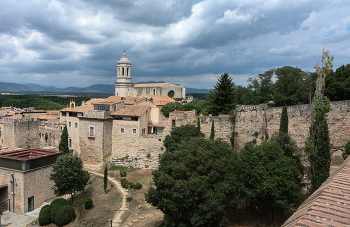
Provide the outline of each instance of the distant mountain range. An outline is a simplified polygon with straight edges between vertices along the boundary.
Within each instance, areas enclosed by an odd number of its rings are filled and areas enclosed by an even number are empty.
[[[24,84],[10,83],[0,82],[0,93],[11,93],[30,94],[34,92],[37,93],[41,92],[52,93],[80,92],[81,93],[99,93],[114,94],[115,90],[115,85],[103,84],[95,84],[87,87],[81,88],[73,87],[61,88],[57,88],[53,86],[43,86],[35,84]],[[190,88],[186,88],[186,94],[193,93],[208,93],[211,89],[202,89]],[[139,82],[142,83],[165,83],[162,81],[149,81],[147,82]]]

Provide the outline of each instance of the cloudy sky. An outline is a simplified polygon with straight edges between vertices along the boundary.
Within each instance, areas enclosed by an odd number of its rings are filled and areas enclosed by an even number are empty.
[[[124,49],[132,64],[132,82],[149,81],[160,81],[171,82],[195,88],[212,88],[221,74],[227,71],[232,77],[234,82],[239,85],[246,85],[248,78],[273,68],[287,66],[295,66],[308,71],[313,71],[313,67],[321,57],[322,48],[329,50],[334,57],[334,68],[350,63],[350,0],[207,0],[45,0],[0,0],[0,82],[31,83],[61,87],[75,86],[84,87],[93,84],[113,84],[116,79],[116,63],[122,56]]]

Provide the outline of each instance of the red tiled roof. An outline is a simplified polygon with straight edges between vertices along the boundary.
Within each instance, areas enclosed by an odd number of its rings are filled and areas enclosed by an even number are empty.
[[[297,210],[281,227],[302,226],[332,226],[337,227],[346,226],[350,226],[350,158],[347,158],[343,163],[308,199],[303,202]]]
[[[38,118],[41,120],[51,120],[60,119],[60,117],[59,116],[49,115],[43,115]]]
[[[158,106],[162,106],[170,102],[172,103],[176,101],[168,96],[164,95],[153,95],[147,94],[143,94],[140,96],[147,98],[147,99],[151,99],[151,98],[153,99],[153,103]]]
[[[132,105],[134,106],[128,106],[125,108],[112,113],[109,115],[116,116],[140,116],[150,107],[146,106],[136,106]]]
[[[75,108],[71,108],[67,107],[59,111],[63,112],[67,111],[68,112],[80,112],[89,111],[93,111],[94,109],[93,105],[83,105],[79,106]]]
[[[0,158],[10,159],[24,161],[40,158],[58,154],[62,154],[63,153],[59,151],[47,150],[35,148],[30,148],[26,149],[22,149],[13,151],[3,152],[5,153],[0,153]]]
[[[108,105],[112,105],[117,103],[124,102],[120,99],[122,98],[118,96],[111,96],[105,99],[96,99],[92,101],[91,100],[91,104],[97,104]]]

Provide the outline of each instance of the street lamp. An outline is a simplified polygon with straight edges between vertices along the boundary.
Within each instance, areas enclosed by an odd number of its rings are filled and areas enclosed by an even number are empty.
[[[110,222],[110,227],[112,227],[112,219],[108,219],[108,222]]]

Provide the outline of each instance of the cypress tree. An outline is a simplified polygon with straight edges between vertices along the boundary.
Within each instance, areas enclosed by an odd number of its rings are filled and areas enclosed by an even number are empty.
[[[108,179],[108,171],[107,164],[105,165],[104,174],[104,179],[103,177],[104,185],[104,190],[106,194]]]
[[[211,132],[210,137],[209,138],[213,140],[215,136],[214,122],[215,121],[212,121]]]
[[[279,132],[287,133],[288,135],[288,117],[287,108],[285,105],[282,110],[282,112],[280,122],[280,127]]]
[[[201,131],[200,120],[201,119],[197,118],[197,127],[198,135]]]
[[[68,140],[69,135],[68,134],[67,126],[65,126],[62,132],[61,137],[60,143],[59,146],[59,151],[66,153],[64,154],[69,153]]]

